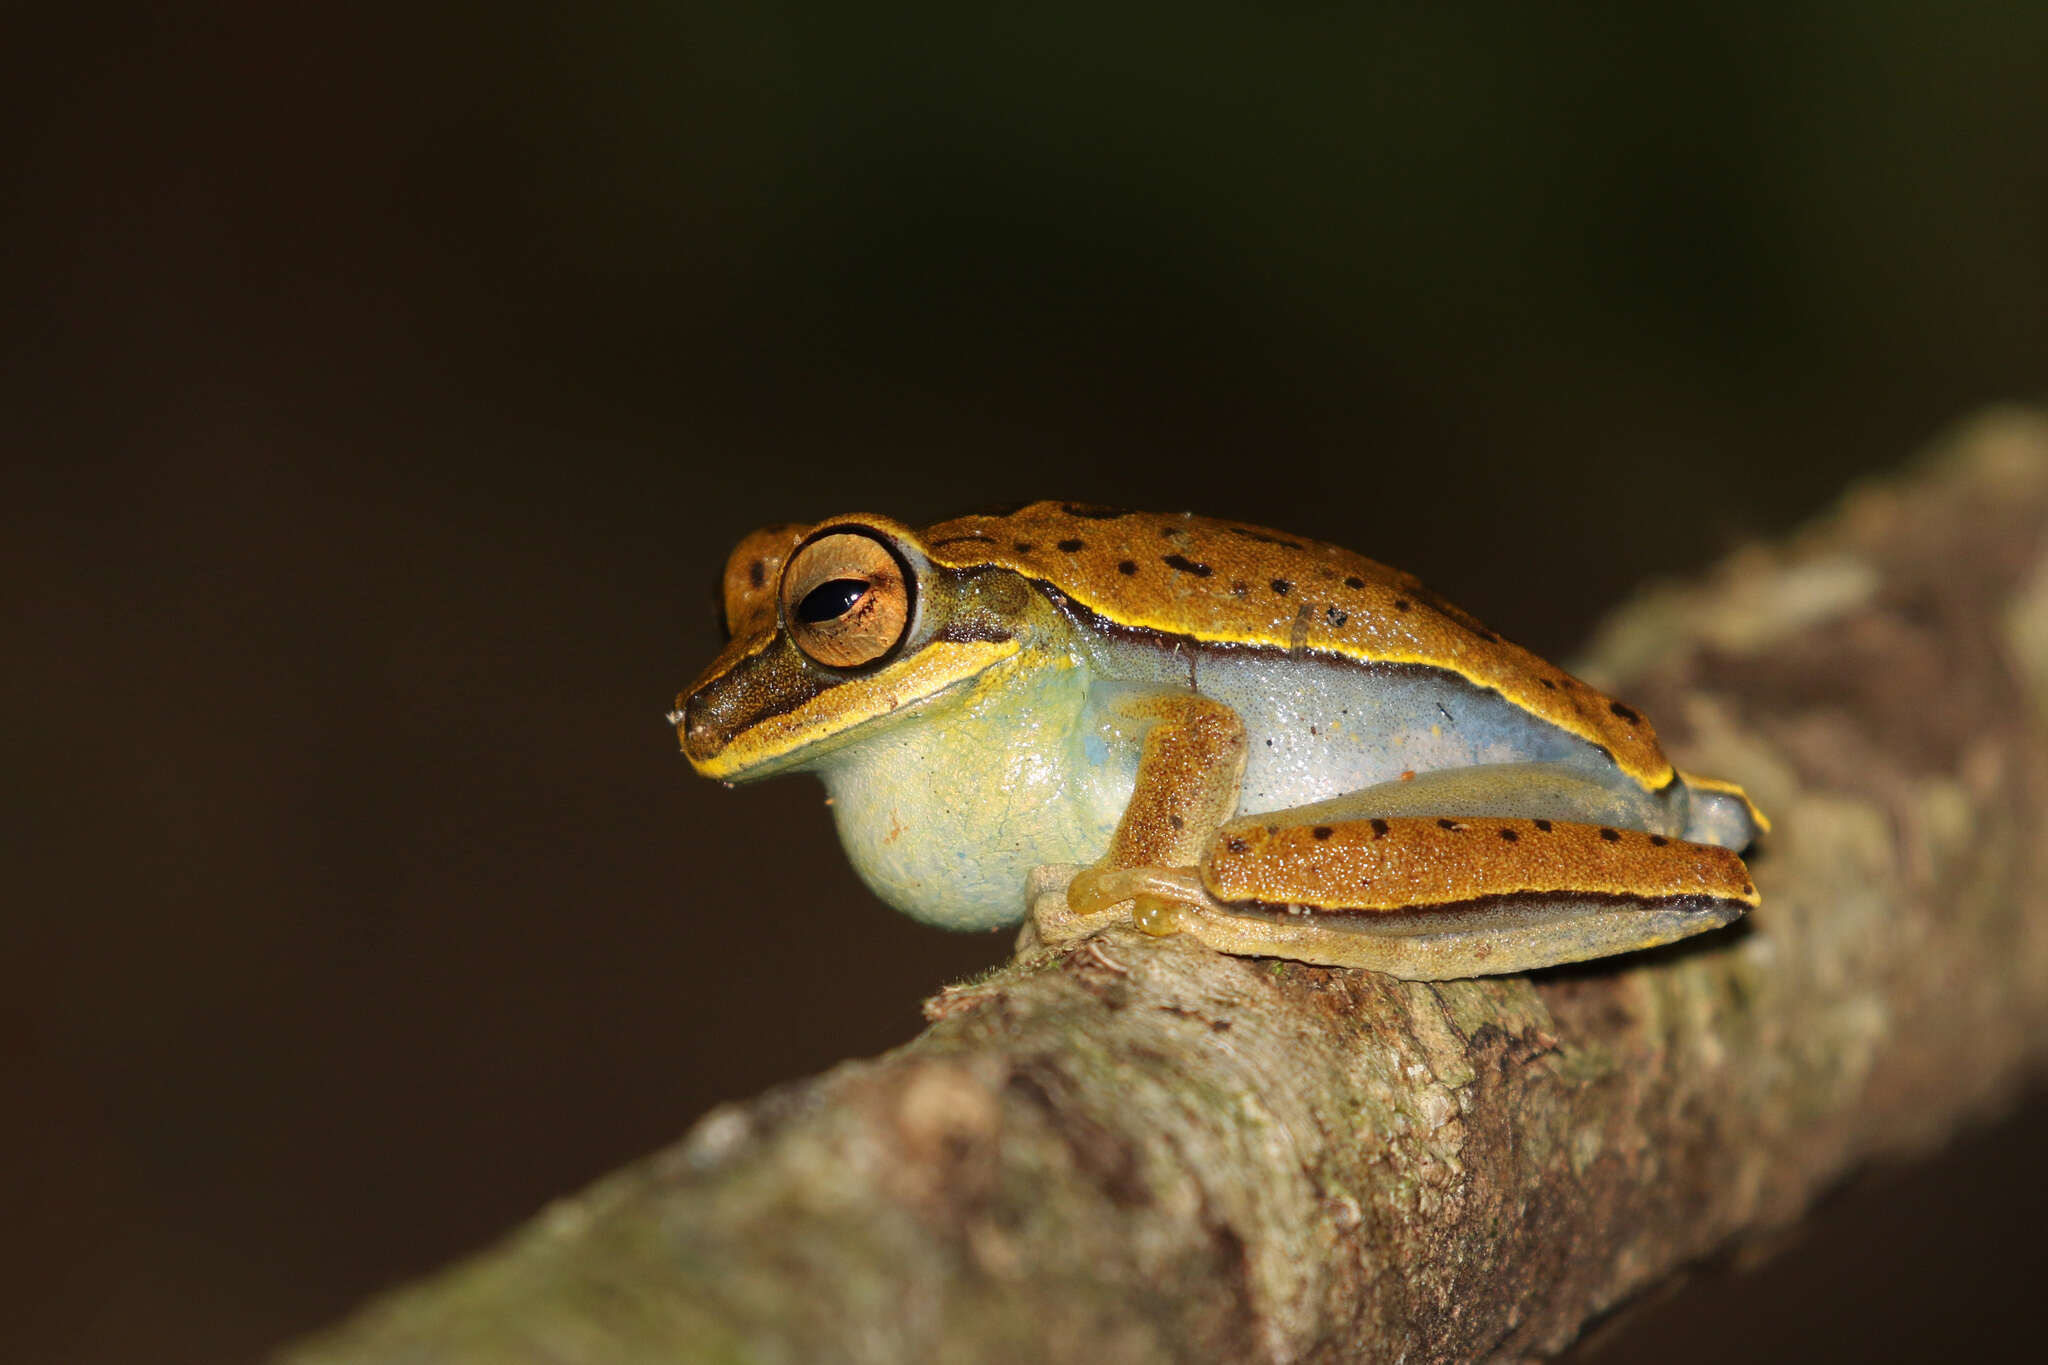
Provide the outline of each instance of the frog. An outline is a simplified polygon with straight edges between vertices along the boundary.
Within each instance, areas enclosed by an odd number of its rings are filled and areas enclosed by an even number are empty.
[[[1525,971],[1652,948],[1732,924],[1760,901],[1742,853],[1769,825],[1739,785],[1677,770],[1645,715],[1502,636],[1407,573],[1340,547],[1228,519],[1039,500],[913,527],[867,512],[762,528],[739,541],[723,570],[726,647],[678,697],[668,719],[695,771],[730,784],[807,770],[822,778],[840,839],[857,874],[880,899],[920,921],[961,931],[1025,924],[1022,943],[1058,953],[1111,933],[1138,941],[1184,934],[1216,951],[1437,981]]]

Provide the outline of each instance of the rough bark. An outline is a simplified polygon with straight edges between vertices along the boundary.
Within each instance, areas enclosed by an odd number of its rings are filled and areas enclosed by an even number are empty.
[[[1108,939],[1063,955],[1034,954],[929,1002],[930,1029],[904,1048],[712,1113],[679,1143],[550,1208],[494,1250],[381,1301],[283,1357],[291,1363],[756,1360],[1442,1360],[1539,1355],[1563,1347],[1585,1323],[1694,1259],[1785,1226],[1859,1164],[1922,1150],[2008,1100],[2048,1055],[2048,915],[2042,914],[2043,727],[2048,685],[2048,416],[2009,410],[1982,418],[1911,472],[1851,493],[1837,511],[1784,544],[1741,552],[1699,583],[1653,589],[1609,623],[1586,671],[1657,718],[1682,766],[1742,779],[1777,825],[1752,862],[1764,904],[1743,926],[1668,950],[1525,976],[1432,984],[1213,954],[1186,940]]]

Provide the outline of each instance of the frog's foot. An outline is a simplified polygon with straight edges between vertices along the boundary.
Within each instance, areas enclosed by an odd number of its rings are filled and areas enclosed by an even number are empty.
[[[1175,869],[1154,866],[1110,867],[1099,864],[1078,873],[1066,887],[1067,913],[1084,934],[1112,924],[1127,924],[1155,937],[1184,931],[1189,913],[1208,909],[1212,905],[1194,868]]]

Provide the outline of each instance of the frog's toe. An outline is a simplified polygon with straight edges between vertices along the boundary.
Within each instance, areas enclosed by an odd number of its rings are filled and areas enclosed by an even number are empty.
[[[1077,941],[1111,927],[1136,925],[1143,932],[1157,936],[1178,932],[1184,928],[1184,903],[1203,899],[1194,870],[1153,867],[1119,868],[1098,865],[1082,869],[1069,865],[1046,865],[1034,869],[1026,882],[1031,921],[1019,943],[1019,951],[1037,945],[1054,946]]]
[[[1202,901],[1205,897],[1194,869],[1172,869],[1153,866],[1127,867],[1109,867],[1098,865],[1077,873],[1067,888],[1067,901],[1076,914],[1087,916],[1101,914],[1120,904],[1139,900]]]
[[[1133,903],[1130,917],[1133,926],[1141,932],[1154,937],[1163,937],[1189,931],[1193,928],[1203,906],[1200,901],[1178,899],[1151,894],[1137,896]]]

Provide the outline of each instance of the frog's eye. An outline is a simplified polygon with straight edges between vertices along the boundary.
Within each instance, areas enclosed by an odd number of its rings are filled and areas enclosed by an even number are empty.
[[[910,590],[896,556],[880,540],[857,532],[826,533],[798,549],[785,570],[782,588],[784,619],[791,638],[806,655],[832,667],[856,667],[876,661],[895,647],[905,634],[910,616]]]

